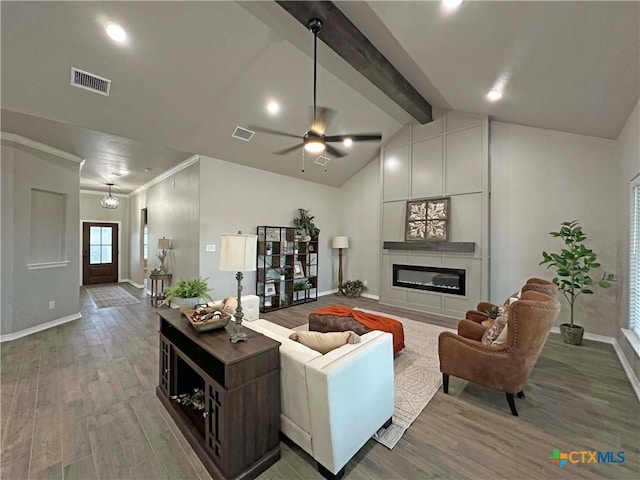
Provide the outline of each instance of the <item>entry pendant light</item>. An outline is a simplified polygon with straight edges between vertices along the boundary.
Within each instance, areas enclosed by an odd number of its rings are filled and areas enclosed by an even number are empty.
[[[119,199],[111,194],[111,187],[115,184],[107,183],[108,189],[108,195],[103,197],[101,200],[101,207],[109,209],[116,209],[119,204]]]

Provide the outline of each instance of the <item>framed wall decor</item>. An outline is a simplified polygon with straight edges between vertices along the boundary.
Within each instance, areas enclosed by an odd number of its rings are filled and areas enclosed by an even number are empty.
[[[294,261],[294,278],[305,278],[306,276],[301,262],[299,261]]]
[[[276,289],[274,284],[269,283],[265,285],[265,296],[271,296],[276,295]]]
[[[444,241],[448,240],[448,234],[450,197],[442,197],[438,198],[430,198],[413,200],[407,201],[406,207],[405,241]]]

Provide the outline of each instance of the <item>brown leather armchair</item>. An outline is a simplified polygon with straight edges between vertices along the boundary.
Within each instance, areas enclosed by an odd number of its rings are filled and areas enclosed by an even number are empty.
[[[468,321],[459,323],[457,335],[450,332],[444,332],[439,335],[439,349],[440,369],[443,375],[443,391],[448,394],[449,375],[452,375],[505,393],[513,416],[518,416],[514,400],[514,392],[521,398],[525,398],[523,390],[529,376],[544,346],[553,322],[559,315],[560,303],[554,298],[534,290],[524,290],[519,301],[514,302],[509,308],[507,324],[507,339],[505,344],[497,346],[486,346],[481,343],[482,333],[469,327],[478,325]]]

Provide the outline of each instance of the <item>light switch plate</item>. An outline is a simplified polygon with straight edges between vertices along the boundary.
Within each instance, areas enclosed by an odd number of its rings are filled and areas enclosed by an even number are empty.
[[[206,245],[206,251],[209,252],[215,252],[216,250],[216,245],[214,244],[212,245]]]

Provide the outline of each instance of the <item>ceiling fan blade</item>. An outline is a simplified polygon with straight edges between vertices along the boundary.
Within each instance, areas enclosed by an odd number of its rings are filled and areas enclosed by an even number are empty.
[[[273,154],[280,155],[285,155],[303,146],[303,144],[299,144],[285,149],[274,152],[273,153]]]
[[[382,137],[381,133],[365,133],[363,134],[347,134],[328,136],[324,139],[328,142],[341,142],[348,138],[354,141],[380,141]]]
[[[248,125],[247,128],[254,131],[259,132],[266,133],[283,136],[301,139],[303,138],[302,136],[279,131],[275,130],[254,125]]]
[[[346,154],[333,147],[329,145],[325,145],[326,149],[326,152],[332,155],[337,158],[340,158],[345,156]]]
[[[337,111],[327,107],[316,107],[316,116],[310,129],[320,134],[324,134],[326,131],[329,125],[335,116]],[[311,107],[312,117],[313,115],[313,107]]]

